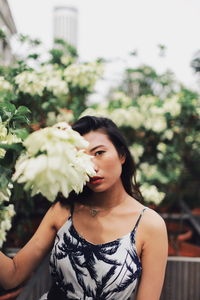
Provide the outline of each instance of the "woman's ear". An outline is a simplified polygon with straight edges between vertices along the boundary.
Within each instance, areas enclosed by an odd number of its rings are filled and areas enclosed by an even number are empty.
[[[125,163],[126,159],[126,155],[124,154],[120,154],[119,159],[120,157],[120,161],[122,165]]]

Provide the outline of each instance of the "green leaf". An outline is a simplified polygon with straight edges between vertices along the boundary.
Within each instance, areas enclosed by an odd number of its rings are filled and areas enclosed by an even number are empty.
[[[16,129],[10,130],[11,133],[16,135],[17,137],[23,139],[21,140],[25,140],[25,139],[29,134],[28,130],[25,128],[20,128]]]
[[[21,153],[24,148],[22,144],[20,143],[16,143],[14,144],[6,145],[0,144],[0,147],[6,149],[6,152],[4,158],[0,159],[0,165],[5,167],[8,168],[13,169],[15,164],[18,157]]]
[[[21,123],[27,123],[25,124],[29,123],[29,120],[26,115],[31,113],[31,111],[25,106],[20,106],[15,112],[15,113],[12,118],[13,121],[17,121]]]
[[[16,143],[8,144],[4,144],[0,143],[0,148],[4,149],[5,150],[14,150],[18,152],[21,152],[24,148],[25,147],[21,144],[23,143]]]
[[[15,113],[16,109],[15,105],[14,105],[10,103],[0,103],[0,115],[2,119],[2,121],[6,121],[7,119],[11,119],[12,117]]]
[[[29,123],[29,119],[25,116],[19,115],[14,115],[12,119],[13,121],[17,121],[21,123]]]
[[[17,110],[17,114],[29,114],[32,112],[25,106],[19,106]]]
[[[0,165],[0,188],[8,187],[7,186],[9,182],[9,179],[8,179],[11,173],[11,170]]]
[[[5,33],[1,28],[0,30],[0,39],[5,39],[6,37]]]
[[[29,54],[28,57],[29,58],[36,60],[37,59],[41,56],[40,55],[36,53],[32,53],[34,54]]]

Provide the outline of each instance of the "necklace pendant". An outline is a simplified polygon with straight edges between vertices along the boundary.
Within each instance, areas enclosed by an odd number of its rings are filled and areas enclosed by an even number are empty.
[[[92,208],[91,207],[90,213],[92,217],[95,217],[99,212],[99,210]]]

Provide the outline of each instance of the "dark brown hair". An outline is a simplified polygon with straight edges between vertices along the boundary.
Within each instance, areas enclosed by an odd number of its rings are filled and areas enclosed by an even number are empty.
[[[113,121],[107,118],[102,117],[90,116],[84,116],[78,120],[73,124],[72,129],[76,131],[81,135],[83,135],[92,131],[98,130],[105,133],[108,137],[115,147],[117,151],[120,156],[125,156],[125,161],[122,166],[122,170],[121,177],[122,183],[126,191],[129,195],[142,202],[143,202],[143,198],[140,191],[136,181],[136,170],[134,161],[132,156],[128,148],[127,143],[123,135],[119,129]],[[86,197],[91,194],[91,190],[86,186],[85,186],[82,193],[77,195],[73,192],[70,193],[67,203],[72,200],[78,201]]]

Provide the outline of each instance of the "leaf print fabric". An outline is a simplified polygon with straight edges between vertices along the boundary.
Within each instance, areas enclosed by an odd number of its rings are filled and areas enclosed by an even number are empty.
[[[52,252],[50,260],[50,268],[54,283],[54,287],[50,291],[47,299],[51,299],[56,290],[60,290],[61,296],[56,300],[129,300],[134,291],[142,270],[141,264],[136,251],[135,242],[135,233],[142,214],[141,213],[133,230],[128,234],[114,241],[102,244],[95,245],[87,241],[79,235],[73,225],[71,216],[58,232]]]

